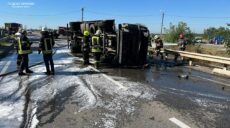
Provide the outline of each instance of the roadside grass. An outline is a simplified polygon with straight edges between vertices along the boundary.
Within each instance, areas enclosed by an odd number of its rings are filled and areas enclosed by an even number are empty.
[[[228,51],[223,49],[212,47],[207,47],[200,45],[187,45],[186,51],[191,52],[203,54],[213,55],[214,56],[226,57],[230,57],[230,55],[226,52]],[[193,64],[196,65],[196,64],[214,68],[215,67],[222,68],[223,66],[222,64],[211,62],[209,62],[197,59],[193,59]],[[171,46],[169,47],[166,48],[177,50],[179,48],[176,46]],[[229,71],[229,68],[228,69]]]
[[[203,54],[206,54],[216,56],[226,57],[230,57],[230,56],[227,52],[226,50],[221,49],[213,47],[207,47],[200,45],[187,45],[186,50],[186,51],[191,52]],[[176,46],[169,46],[171,47],[166,47],[172,49],[176,50],[179,48]]]
[[[226,57],[230,57],[230,56],[227,52],[226,50],[221,49],[213,47],[206,47],[199,45],[190,45],[188,46],[186,51],[199,53],[204,54],[206,54],[216,56]]]

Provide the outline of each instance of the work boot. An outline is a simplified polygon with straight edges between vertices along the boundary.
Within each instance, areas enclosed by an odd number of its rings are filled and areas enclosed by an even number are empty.
[[[21,72],[19,72],[18,75],[20,76],[27,75],[25,73]]]
[[[89,61],[85,61],[84,60],[83,65],[89,65]]]
[[[99,67],[99,63],[97,61],[94,65],[96,69]]]
[[[45,72],[46,75],[50,75],[52,73],[48,72]]]
[[[27,71],[26,69],[26,73],[33,73],[33,71],[32,71],[28,69]]]
[[[56,73],[54,72],[49,73],[52,75],[53,75]]]

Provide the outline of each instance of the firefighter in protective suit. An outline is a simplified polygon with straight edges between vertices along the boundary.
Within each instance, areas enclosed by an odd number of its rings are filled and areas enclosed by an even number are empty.
[[[14,41],[14,48],[15,48],[18,55],[17,54],[17,59],[16,63],[17,65],[17,69],[21,68],[20,67],[20,66],[22,59],[20,54],[18,54],[18,49],[19,51],[18,47],[19,49],[18,44],[18,39],[20,39],[22,30],[20,28],[16,34],[15,32]]]
[[[180,52],[181,51],[185,51],[186,47],[186,41],[183,33],[182,32],[179,36],[178,44]]]
[[[88,31],[84,31],[83,36],[84,34],[83,40],[82,38],[82,43],[81,50],[83,54],[83,62],[84,60],[83,64],[85,65],[89,64],[89,59],[90,45],[89,32]]]
[[[92,40],[91,44],[92,46],[91,50],[94,56],[94,60],[95,60],[94,64],[97,69],[100,63],[100,59],[102,52],[102,38],[100,37],[101,33],[101,30],[97,30],[94,36],[92,36]]]
[[[161,53],[161,49],[163,48],[163,42],[159,36],[157,34],[156,36],[155,34],[154,39],[156,46],[155,48],[156,52],[156,56],[159,56],[159,53],[161,55],[161,59],[163,59],[163,53]]]
[[[40,40],[39,48],[38,53],[39,51],[39,55],[42,50],[44,62],[45,64],[46,70],[45,74],[48,75],[54,75],[55,73],[53,60],[52,55],[53,57],[53,52],[52,50],[55,43],[55,42],[52,35],[49,35],[49,33],[46,29],[46,28],[43,27],[42,30],[41,35],[42,33],[42,36]]]
[[[21,37],[18,38],[18,53],[21,57],[21,60],[19,72],[18,74],[21,75],[27,75],[22,71],[26,70],[26,73],[33,73],[33,71],[29,70],[29,66],[28,65],[29,61],[28,54],[31,54],[32,53],[31,46],[32,42],[31,44],[29,40],[27,37],[27,32],[24,30],[23,29]]]

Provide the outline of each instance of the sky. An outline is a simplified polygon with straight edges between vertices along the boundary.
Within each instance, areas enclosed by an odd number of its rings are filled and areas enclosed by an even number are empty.
[[[59,26],[66,26],[66,24],[72,21],[77,21],[81,20],[81,8],[84,8],[84,20],[96,20],[115,19],[116,24],[123,23],[139,23],[143,24],[147,26],[151,32],[156,33],[160,33],[161,29],[162,13],[164,13],[164,20],[163,27],[168,28],[170,23],[177,24],[181,21],[186,22],[192,31],[196,33],[202,33],[204,29],[211,27],[221,27],[219,26],[227,27],[226,23],[230,23],[230,7],[229,9],[230,1],[228,0],[0,0],[0,26],[3,26],[5,22],[17,22],[21,23],[28,28],[38,28],[42,26],[45,26],[56,29]]]

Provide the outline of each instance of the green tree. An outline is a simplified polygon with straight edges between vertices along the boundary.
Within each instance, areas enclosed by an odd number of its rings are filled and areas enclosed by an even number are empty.
[[[212,39],[216,36],[222,36],[226,39],[230,37],[229,36],[230,30],[227,28],[221,27],[217,28],[211,27],[209,28],[204,30],[204,38],[208,39]]]
[[[171,22],[168,29],[165,28],[166,35],[165,33],[164,40],[167,42],[177,42],[180,34],[183,33],[185,34],[185,38],[189,40],[192,40],[194,37],[194,33],[192,33],[190,29],[185,22],[180,22],[176,25],[173,25]]]
[[[225,45],[227,50],[228,54],[230,54],[230,29],[224,27],[214,28],[215,27],[211,27],[205,30],[204,31],[204,38],[209,39],[209,40],[212,39],[216,36],[223,36],[224,38]]]

